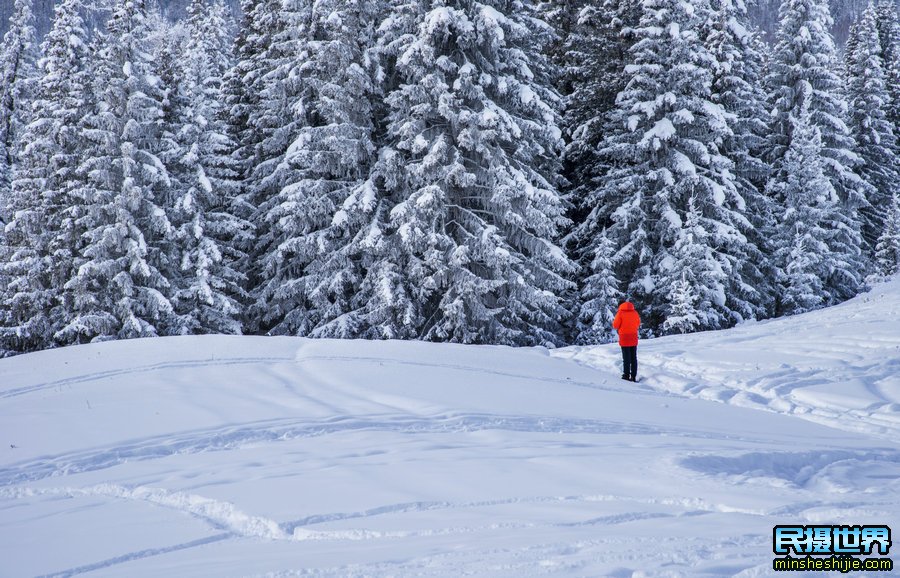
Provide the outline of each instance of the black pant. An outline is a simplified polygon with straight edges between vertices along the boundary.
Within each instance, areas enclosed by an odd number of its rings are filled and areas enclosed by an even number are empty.
[[[623,364],[623,375],[627,377],[629,376],[633,378],[636,377],[637,371],[637,346],[630,346],[628,347],[622,346]]]

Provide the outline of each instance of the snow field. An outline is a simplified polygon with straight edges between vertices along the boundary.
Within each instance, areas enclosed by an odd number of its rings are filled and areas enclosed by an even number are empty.
[[[642,383],[620,381],[618,348],[519,349],[405,342],[373,342],[207,336],[114,342],[50,351],[0,360],[0,576],[267,576],[590,576],[594,577],[771,576],[771,526],[787,523],[900,523],[900,454],[896,441],[896,363],[898,286],[893,284],[834,309],[785,320],[743,325],[730,331],[642,342],[640,353]]]

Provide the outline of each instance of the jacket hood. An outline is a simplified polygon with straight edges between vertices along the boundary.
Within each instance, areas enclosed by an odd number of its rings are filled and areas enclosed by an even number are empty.
[[[627,301],[622,303],[619,307],[618,311],[633,311],[635,310],[634,306],[631,302],[627,302]]]

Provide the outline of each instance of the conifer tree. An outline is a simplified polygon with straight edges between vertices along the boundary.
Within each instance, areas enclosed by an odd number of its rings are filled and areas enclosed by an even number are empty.
[[[624,73],[633,39],[633,30],[640,17],[640,4],[633,0],[604,0],[598,3],[582,2],[572,26],[571,32],[563,45],[565,74],[568,83],[563,120],[563,129],[568,142],[564,154],[564,175],[568,181],[567,194],[573,207],[573,219],[579,224],[590,211],[590,206],[584,202],[608,167],[596,152],[603,136],[610,131],[611,111],[616,107],[616,97],[625,87],[626,77]],[[590,265],[592,249],[588,248],[580,260],[584,266]],[[571,248],[577,257],[583,247],[575,246]]]
[[[236,173],[234,180],[238,216],[248,219],[252,217],[254,211],[249,176],[251,172],[255,149],[263,137],[252,123],[253,112],[258,108],[263,79],[267,71],[262,55],[264,47],[270,42],[268,23],[264,17],[264,2],[260,0],[241,0],[242,17],[232,51],[235,57],[234,64],[225,72],[223,89],[224,117],[227,123],[229,137],[235,147],[231,155]],[[245,270],[249,268],[249,263],[245,263]],[[249,242],[245,249],[250,248]]]
[[[577,333],[575,342],[580,345],[588,345],[613,342],[616,337],[612,324],[619,304],[624,297],[618,288],[619,282],[616,276],[613,258],[616,248],[603,230],[596,241],[593,258],[590,264],[591,275],[585,279],[580,295],[581,299],[576,329]]]
[[[766,136],[768,132],[768,112],[766,108],[766,94],[763,87],[764,50],[758,32],[752,29],[748,21],[746,7],[742,0],[715,0],[712,20],[708,24],[706,41],[715,60],[713,84],[713,98],[731,117],[732,134],[728,136],[723,144],[723,153],[733,160],[736,173],[743,182],[741,186],[747,196],[752,194],[746,191],[751,187],[759,189],[765,186],[768,175],[768,168],[760,156],[764,153]]]
[[[830,31],[832,21],[827,2],[823,0],[787,0],[780,8],[780,24],[767,82],[773,94],[773,125],[767,149],[767,160],[772,164],[772,174],[767,187],[776,202],[790,208],[790,202],[780,194],[791,187],[797,167],[790,168],[786,153],[792,148],[805,150],[804,154],[820,154],[822,158],[811,162],[822,170],[829,187],[820,194],[828,197],[833,190],[839,203],[834,215],[840,222],[835,224],[835,238],[828,243],[834,265],[824,280],[827,304],[853,297],[858,292],[867,264],[864,255],[859,210],[867,205],[873,188],[854,171],[862,161],[855,151],[855,143],[846,122],[849,107],[842,96],[842,83],[837,73],[836,49]],[[821,146],[809,148],[807,143],[793,144],[795,128],[811,124],[807,129],[817,133]],[[775,247],[782,252],[786,247]]]
[[[263,258],[264,283],[258,290],[259,310],[274,333],[342,337],[354,334],[348,319],[358,307],[353,304],[364,272],[360,232],[371,221],[371,201],[365,198],[374,190],[368,179],[376,156],[373,142],[375,81],[371,51],[382,4],[372,0],[339,1],[324,0],[314,4],[302,49],[304,58],[296,63],[296,75],[301,78],[294,105],[295,131],[279,166],[281,190],[276,194],[265,216],[265,227],[275,240]]]
[[[235,246],[246,255],[238,264],[238,269],[246,278],[244,288],[250,293],[262,283],[260,261],[268,245],[260,244],[260,238],[267,235],[264,228],[258,228],[265,213],[260,204],[273,195],[273,186],[263,187],[263,179],[271,167],[272,159],[278,159],[278,147],[272,147],[272,139],[284,121],[286,96],[280,96],[285,86],[273,76],[278,63],[275,52],[276,36],[285,37],[285,21],[280,0],[241,0],[242,19],[234,43],[235,62],[224,76],[223,96],[228,135],[235,148],[230,155],[234,172],[232,214],[250,223],[251,229]],[[260,332],[260,314],[248,305],[244,319],[244,333]],[[286,137],[279,137],[281,155],[289,142]],[[266,159],[270,159],[264,170],[260,169]]]
[[[32,9],[32,0],[16,0],[10,20],[9,27],[0,46],[0,211],[4,207],[4,198],[8,195],[12,172],[19,149],[22,143],[21,132],[29,120],[29,112],[37,75],[35,69],[37,53],[35,34],[35,21]],[[0,216],[0,223],[8,221],[11,216],[2,212]]]
[[[563,98],[571,94],[573,86],[572,70],[573,60],[573,53],[572,48],[581,32],[578,28],[579,15],[587,3],[587,0],[548,0],[538,3],[539,13],[551,28],[554,35],[545,48],[552,71],[554,85]]]
[[[2,330],[8,349],[22,352],[49,347],[54,343],[54,334],[64,324],[63,287],[72,274],[72,265],[81,243],[81,231],[77,224],[80,215],[80,206],[71,193],[81,180],[77,172],[84,143],[80,124],[88,109],[89,100],[87,71],[88,57],[87,34],[79,12],[82,7],[81,0],[64,0],[57,6],[53,26],[42,47],[41,73],[32,110],[32,122],[23,129],[22,139],[27,145],[22,149],[12,185],[10,204],[11,221],[7,227],[9,257],[0,267],[11,282],[0,290],[0,306],[10,314]]]
[[[893,192],[900,189],[900,161],[898,145],[894,130],[886,115],[891,100],[887,89],[877,25],[877,14],[874,4],[870,4],[851,31],[852,45],[848,47],[846,57],[848,78],[847,91],[850,108],[850,128],[857,145],[857,152],[862,160],[859,172],[866,182],[874,186],[868,200],[870,204],[861,210],[864,220],[863,233],[867,243],[874,247],[884,227],[884,216]]]
[[[875,265],[875,271],[868,281],[875,282],[888,279],[900,272],[900,194],[894,192],[890,204],[885,216],[885,226],[876,246]]]
[[[165,166],[157,156],[162,112],[162,96],[158,78],[153,75],[148,45],[148,11],[144,0],[120,0],[113,9],[99,53],[93,88],[100,101],[86,120],[90,143],[85,152],[86,158],[79,169],[87,175],[87,183],[76,193],[86,213],[79,221],[86,230],[86,243],[79,255],[75,274],[66,285],[72,305],[68,324],[56,335],[65,343],[161,335],[172,331],[173,324],[170,285],[161,272],[167,268],[165,247],[169,244],[172,228],[160,202],[169,192],[170,183]]]
[[[765,317],[771,315],[774,287],[772,281],[775,275],[769,259],[765,257],[771,250],[767,242],[775,220],[773,203],[763,192],[769,173],[769,168],[761,157],[764,153],[769,120],[762,80],[764,64],[764,48],[757,32],[753,30],[748,20],[746,4],[741,0],[714,0],[713,5],[713,17],[707,22],[706,42],[714,59],[714,64],[711,100],[722,107],[731,131],[725,134],[720,146],[720,152],[732,162],[739,198],[739,209],[749,222],[740,229],[756,250],[748,258],[736,263],[746,283],[734,288],[751,308],[744,313],[748,317]]]
[[[650,329],[659,329],[668,313],[671,288],[681,277],[673,251],[687,218],[691,198],[705,233],[696,242],[707,245],[705,269],[721,271],[728,284],[724,289],[711,277],[699,277],[693,291],[712,304],[702,328],[725,327],[755,314],[750,280],[743,277],[740,265],[760,252],[741,230],[750,226],[743,212],[747,204],[739,193],[731,162],[718,150],[721,143],[732,134],[727,113],[712,100],[712,84],[716,62],[701,40],[701,26],[710,15],[708,4],[655,0],[646,4],[625,71],[627,86],[618,99],[610,131],[602,143],[600,153],[611,168],[586,200],[593,210],[575,232],[587,247],[604,225],[617,250],[614,259],[618,276],[624,281],[627,294],[642,305],[642,315]]]
[[[188,9],[188,44],[179,55],[177,99],[173,104],[171,129],[172,149],[165,155],[173,183],[172,204],[168,207],[174,227],[173,284],[173,302],[178,319],[174,332],[184,334],[226,333],[240,334],[245,294],[242,288],[243,277],[235,268],[243,256],[237,245],[250,226],[232,214],[233,186],[236,175],[228,157],[234,146],[229,138],[224,120],[222,91],[223,75],[230,66],[224,3],[220,1],[193,0]]]
[[[297,178],[294,168],[284,160],[299,130],[306,122],[305,109],[311,102],[312,96],[307,83],[299,72],[300,68],[309,57],[308,45],[312,21],[312,0],[293,0],[283,3],[278,0],[267,0],[257,6],[255,17],[264,31],[260,51],[254,55],[254,65],[260,69],[258,103],[251,109],[248,120],[253,138],[257,139],[244,181],[247,191],[245,196],[253,210],[251,221],[255,228],[254,243],[249,252],[252,265],[250,273],[251,293],[254,304],[249,310],[248,320],[251,331],[269,332],[292,308],[293,302],[287,304],[280,296],[267,304],[266,289],[275,282],[280,290],[292,292],[286,285],[302,272],[294,263],[285,263],[279,272],[284,275],[276,281],[272,270],[260,264],[270,261],[279,246],[287,240],[282,221],[269,219],[280,203],[279,193]],[[288,219],[303,219],[302,215],[291,215]]]
[[[386,259],[373,271],[379,281],[363,288],[377,293],[371,295],[374,329],[383,336],[413,336],[429,340],[523,345],[561,343],[564,293],[571,288],[565,277],[573,267],[556,243],[564,218],[556,180],[561,133],[546,64],[539,51],[550,33],[527,2],[459,1],[395,5],[396,12],[380,30],[387,57],[386,71],[397,79],[388,94],[387,140],[375,172],[395,203],[388,216],[387,237],[377,241]],[[386,310],[395,314],[392,319],[382,315]]]
[[[836,276],[854,276],[851,281],[858,286],[860,282],[857,271],[847,261],[846,248],[842,246],[840,232],[849,226],[836,190],[826,173],[827,159],[822,153],[823,142],[818,125],[814,121],[806,103],[800,112],[800,117],[794,121],[791,144],[784,158],[785,181],[770,181],[770,194],[783,200],[784,210],[777,228],[775,260],[779,268],[779,314],[793,314],[836,303],[843,298],[833,281]]]
[[[673,273],[668,296],[668,309],[662,330],[684,333],[697,329],[715,327],[720,323],[716,317],[719,310],[726,301],[727,273],[715,256],[715,247],[710,241],[710,231],[715,230],[715,224],[705,220],[697,208],[695,199],[692,195],[688,200],[688,205],[683,225],[677,232],[671,252],[672,263],[668,266]],[[697,309],[691,314],[685,310],[691,303]]]
[[[876,6],[876,20],[881,48],[879,55],[881,57],[884,70],[886,88],[888,92],[889,100],[886,104],[886,116],[893,128],[895,135],[900,136],[900,14],[896,3],[891,0],[881,0]]]
[[[662,331],[667,334],[682,334],[694,332],[702,326],[698,315],[703,311],[697,308],[697,297],[693,291],[693,285],[688,279],[688,271],[684,270],[680,279],[675,281],[669,294],[670,310],[662,326]]]
[[[863,181],[853,170],[861,161],[854,151],[855,145],[846,123],[848,106],[842,95],[842,81],[838,74],[837,51],[829,29],[833,22],[826,0],[786,0],[779,9],[780,23],[767,81],[773,96],[774,121],[767,152],[775,177],[781,179],[785,176],[781,169],[783,158],[791,142],[793,128],[803,106],[807,106],[811,121],[818,126],[822,137],[823,153],[828,160],[825,166],[826,174],[841,199],[851,209],[857,210],[866,203],[866,191]]]

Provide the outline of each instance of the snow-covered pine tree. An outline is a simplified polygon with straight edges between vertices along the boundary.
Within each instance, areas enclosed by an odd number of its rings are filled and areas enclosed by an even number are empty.
[[[809,231],[803,232],[795,231],[791,244],[781,247],[776,255],[783,267],[779,275],[779,284],[782,291],[779,297],[779,311],[788,315],[812,310],[822,306],[825,300],[823,296],[824,289],[821,277],[823,265],[821,254],[816,252],[823,248],[819,240]]]
[[[162,112],[162,96],[158,78],[152,74],[151,56],[147,45],[148,13],[145,0],[119,0],[114,7],[97,58],[93,88],[99,102],[86,121],[89,140],[81,170],[88,176],[85,186],[75,192],[84,206],[85,215],[78,221],[86,230],[86,243],[79,256],[76,272],[66,285],[72,305],[68,323],[57,335],[62,342],[69,343],[159,335],[172,331],[173,317],[168,282],[161,273],[167,266],[162,248],[168,244],[171,228],[167,215],[157,202],[167,195],[170,182],[164,165],[157,156]]]
[[[386,237],[378,241],[385,259],[371,271],[378,284],[362,284],[370,299],[369,331],[384,336],[407,336],[440,341],[521,345],[562,343],[563,295],[572,287],[565,277],[574,267],[555,243],[565,221],[556,183],[561,135],[547,69],[539,50],[551,32],[528,1],[434,1],[410,4],[401,0],[381,29],[389,83],[388,143],[381,151],[377,177],[396,204],[391,210]]]
[[[576,30],[579,14],[586,4],[588,0],[545,0],[538,3],[538,11],[540,15],[550,26],[554,34],[551,40],[545,47],[557,91],[564,97],[570,94],[572,89],[572,79],[570,75],[570,61],[571,47],[575,38],[580,32]]]
[[[693,286],[687,277],[687,271],[683,271],[681,278],[674,282],[669,295],[670,309],[668,314],[662,325],[662,331],[666,334],[684,334],[697,331],[702,325],[699,317],[702,310],[697,308],[697,298],[693,291]]]
[[[571,107],[568,101],[579,82],[576,78],[581,64],[576,48],[586,45],[583,37],[588,28],[579,22],[579,15],[587,4],[587,0],[546,0],[538,3],[538,13],[550,27],[553,33],[549,42],[545,45],[544,52],[547,56],[550,74],[550,80],[562,100],[564,112]],[[568,202],[571,190],[578,187],[570,174],[580,167],[580,162],[567,163],[563,158],[561,174],[564,180],[560,182],[560,193],[567,202],[569,213],[574,213],[575,206]],[[566,144],[571,140],[571,131],[567,125],[567,116],[560,117],[560,126]]]
[[[860,179],[852,170],[860,161],[853,151],[854,144],[845,123],[848,107],[841,93],[842,82],[838,74],[837,51],[830,30],[832,22],[827,0],[787,0],[779,7],[780,24],[770,63],[767,84],[773,98],[774,119],[772,135],[767,148],[768,157],[776,172],[790,144],[793,127],[807,96],[811,99],[808,107],[812,122],[818,125],[823,144],[823,152],[829,160],[826,173],[842,200],[849,200],[858,207],[864,204],[864,197],[859,190]]]
[[[381,0],[321,0],[311,7],[312,12],[302,60],[298,61],[296,73],[303,84],[292,107],[297,121],[293,139],[280,164],[284,176],[279,179],[283,184],[265,218],[266,229],[277,241],[263,257],[264,282],[258,291],[259,306],[271,333],[343,337],[354,336],[356,324],[351,321],[361,304],[356,299],[369,254],[360,244],[375,213],[374,188],[368,179],[375,159],[374,131],[375,69],[371,51],[375,38],[375,28],[383,13]]]
[[[644,12],[635,33],[636,42],[631,49],[630,64],[626,67],[627,87],[619,96],[611,125],[599,152],[611,168],[587,199],[592,211],[575,232],[587,247],[604,227],[617,248],[614,260],[618,277],[626,283],[626,293],[639,304],[646,327],[659,329],[669,312],[669,298],[674,282],[681,278],[673,251],[689,211],[689,202],[693,197],[701,228],[706,232],[696,242],[708,244],[710,262],[706,269],[722,271],[727,287],[709,278],[698,278],[693,290],[701,301],[711,303],[703,328],[725,327],[754,314],[755,306],[744,297],[751,283],[743,278],[740,264],[758,254],[758,250],[741,231],[750,225],[744,213],[746,203],[739,193],[731,162],[720,153],[719,146],[731,133],[726,112],[712,100],[712,83],[716,62],[700,38],[701,26],[711,14],[706,2],[683,3],[672,0],[652,0],[644,3]]]
[[[242,17],[232,50],[235,58],[234,63],[224,75],[223,96],[228,133],[235,147],[231,155],[234,169],[237,173],[234,182],[236,196],[236,208],[238,216],[248,219],[252,217],[254,210],[250,196],[249,181],[255,149],[263,138],[251,123],[251,116],[259,105],[259,96],[262,91],[262,80],[266,72],[262,58],[265,46],[270,42],[269,31],[262,18],[264,9],[262,0],[240,0]],[[244,263],[244,272],[250,269],[250,263]],[[244,249],[251,249],[249,241]]]
[[[46,228],[46,217],[42,194],[48,176],[47,163],[54,154],[54,143],[43,138],[30,125],[23,128],[19,137],[29,139],[30,144],[22,147],[12,171],[12,179],[4,208],[9,220],[4,229],[0,249],[0,337],[0,350],[10,352],[24,352],[42,349],[53,340],[49,320],[54,301],[53,292],[45,271],[50,267],[47,250],[52,232]]]
[[[725,302],[728,282],[726,271],[715,255],[716,250],[710,239],[710,231],[715,229],[715,224],[705,220],[697,208],[695,199],[692,195],[688,200],[686,214],[683,225],[676,233],[674,244],[669,253],[673,262],[667,266],[677,274],[668,276],[672,279],[667,297],[668,309],[662,327],[664,331],[682,333],[719,325],[717,304]],[[685,310],[691,303],[697,308],[692,314]]]
[[[260,182],[263,176],[259,168],[266,157],[263,144],[271,138],[282,122],[277,114],[272,114],[272,107],[282,107],[277,98],[271,99],[267,97],[274,90],[270,86],[275,85],[273,74],[277,64],[274,51],[275,37],[284,34],[285,27],[281,0],[240,0],[242,17],[233,46],[234,64],[224,75],[223,96],[228,135],[235,147],[230,156],[234,173],[232,211],[235,216],[255,225],[263,214],[258,207],[272,190],[262,190]],[[238,263],[238,269],[246,278],[244,287],[248,292],[261,283],[260,251],[257,232],[254,228],[235,246],[247,256]],[[259,315],[248,306],[245,311],[243,332],[248,333],[258,332],[260,328]],[[274,112],[283,113],[283,107]]]
[[[875,271],[868,281],[875,282],[888,279],[900,272],[900,195],[896,191],[892,197],[890,205],[885,216],[885,226],[876,246]]]
[[[741,210],[751,225],[741,227],[741,233],[751,239],[751,246],[759,249],[737,264],[746,283],[735,288],[752,309],[743,312],[745,317],[765,317],[771,315],[774,298],[774,273],[770,260],[764,256],[770,253],[767,240],[775,220],[773,203],[763,192],[770,169],[761,158],[764,151],[769,119],[762,82],[764,63],[764,47],[759,35],[749,24],[746,6],[742,0],[713,0],[713,17],[707,23],[706,42],[715,61],[711,100],[722,107],[732,132],[725,135],[720,145],[720,152],[733,162],[735,181],[741,201]]]
[[[880,55],[884,68],[886,85],[889,96],[889,103],[887,103],[886,115],[892,126],[896,135],[900,138],[900,14],[896,3],[892,0],[881,0],[876,7],[876,19],[881,47]]]
[[[791,131],[791,143],[782,161],[786,180],[771,180],[769,194],[782,200],[783,211],[776,232],[774,258],[779,269],[778,314],[794,314],[837,302],[840,297],[829,284],[835,270],[850,270],[840,243],[839,231],[848,226],[846,217],[834,186],[826,174],[827,157],[822,154],[823,145],[819,127],[809,111],[810,100],[807,96]]]
[[[616,276],[613,259],[615,248],[612,242],[606,235],[606,231],[602,231],[594,243],[594,254],[590,266],[591,274],[584,280],[580,295],[580,307],[576,321],[576,336],[575,343],[579,345],[589,345],[613,342],[616,338],[616,333],[612,325],[618,306],[622,300],[623,296],[619,289],[619,282]]]
[[[37,53],[35,34],[35,21],[32,9],[32,0],[16,0],[9,23],[9,27],[0,46],[0,211],[4,204],[4,198],[8,193],[15,159],[22,144],[21,131],[28,122],[37,74],[35,69]],[[0,212],[0,223],[7,222],[11,215]]]
[[[299,71],[309,57],[309,44],[312,21],[313,0],[267,0],[257,6],[256,20],[265,27],[267,39],[255,61],[264,72],[259,80],[260,89],[258,104],[251,109],[248,121],[256,138],[260,139],[254,150],[245,180],[246,197],[254,210],[252,220],[256,233],[250,259],[253,267],[249,274],[253,304],[249,309],[247,320],[251,331],[269,332],[297,303],[291,299],[295,294],[290,282],[303,272],[294,263],[279,264],[277,272],[282,277],[273,279],[276,273],[262,265],[271,262],[279,246],[287,240],[282,221],[269,219],[281,202],[278,197],[283,188],[297,180],[298,176],[292,166],[285,162],[285,158],[299,131],[306,123],[305,107],[312,102],[311,90]],[[265,300],[275,295],[265,291],[274,284],[281,295],[288,293],[292,297]],[[288,219],[302,219],[304,215],[290,215]]]
[[[172,276],[173,300],[178,321],[172,332],[181,334],[240,333],[245,294],[242,288],[244,277],[234,267],[242,257],[235,240],[240,240],[249,228],[249,224],[231,214],[235,176],[228,155],[235,147],[229,138],[224,120],[222,91],[223,75],[230,65],[224,2],[220,0],[193,0],[188,8],[188,41],[183,50],[177,53],[177,85],[173,87],[169,109],[171,147],[164,156],[172,181],[171,205],[166,207],[174,226]]]
[[[47,348],[54,343],[54,333],[66,323],[60,301],[64,294],[63,285],[71,276],[73,263],[81,242],[81,231],[77,224],[81,209],[70,193],[83,180],[77,173],[84,141],[81,131],[81,121],[87,112],[89,101],[87,67],[88,56],[87,35],[80,13],[82,0],[63,0],[56,8],[53,26],[42,47],[41,73],[32,110],[32,122],[23,129],[22,139],[27,145],[22,148],[11,191],[11,221],[7,227],[7,241],[11,243],[11,253],[0,267],[13,282],[7,287],[0,287],[0,307],[12,315],[4,324],[3,335],[8,350],[25,351]]]
[[[847,299],[858,292],[867,264],[864,254],[859,210],[867,204],[872,187],[854,171],[861,161],[855,151],[855,143],[846,123],[848,106],[842,95],[842,82],[838,74],[837,53],[830,31],[832,20],[826,0],[787,0],[780,7],[780,24],[767,80],[773,99],[773,122],[766,158],[773,167],[768,190],[777,191],[793,177],[787,167],[786,154],[792,145],[793,133],[803,108],[807,109],[808,122],[815,126],[821,140],[820,154],[824,157],[817,163],[840,200],[841,224],[836,230],[838,237],[830,246],[836,260],[829,279],[825,280],[829,303]],[[775,201],[784,202],[783,197],[776,197]]]
[[[22,272],[19,264],[26,261],[32,264],[36,258],[29,240],[23,234],[34,222],[40,222],[40,181],[27,190],[12,191],[11,186],[24,143],[22,134],[30,118],[30,108],[34,93],[36,55],[34,19],[31,0],[16,0],[6,33],[0,46],[0,356],[33,349],[40,337],[34,336],[42,331],[45,319],[30,321],[29,312],[20,307],[32,297],[31,291],[37,282],[28,272]]]
[[[585,210],[582,200],[607,168],[597,156],[596,151],[603,135],[608,129],[610,111],[615,108],[617,95],[625,88],[626,78],[623,74],[633,40],[633,29],[638,23],[640,16],[640,4],[634,0],[603,0],[598,3],[582,2],[570,34],[564,45],[567,86],[563,126],[568,142],[564,157],[565,176],[570,183],[571,201],[575,207],[575,218],[580,221]]]
[[[860,210],[864,219],[863,234],[867,243],[874,248],[883,230],[885,213],[893,193],[900,190],[900,151],[893,127],[886,117],[886,111],[890,103],[890,96],[887,89],[877,25],[877,14],[874,4],[870,3],[851,30],[852,43],[848,45],[846,56],[847,84],[847,96],[850,106],[849,126],[857,144],[857,153],[863,161],[858,170],[861,176],[874,187],[868,199],[869,205]]]
[[[743,189],[753,184],[758,188],[764,187],[768,176],[768,167],[760,157],[765,149],[765,140],[768,130],[769,115],[766,109],[767,97],[763,87],[764,47],[757,31],[751,28],[743,0],[714,0],[714,17],[708,24],[706,41],[716,62],[713,81],[713,100],[718,103],[731,115],[732,134],[725,139],[722,152],[732,158],[735,164],[735,172],[745,183]]]

